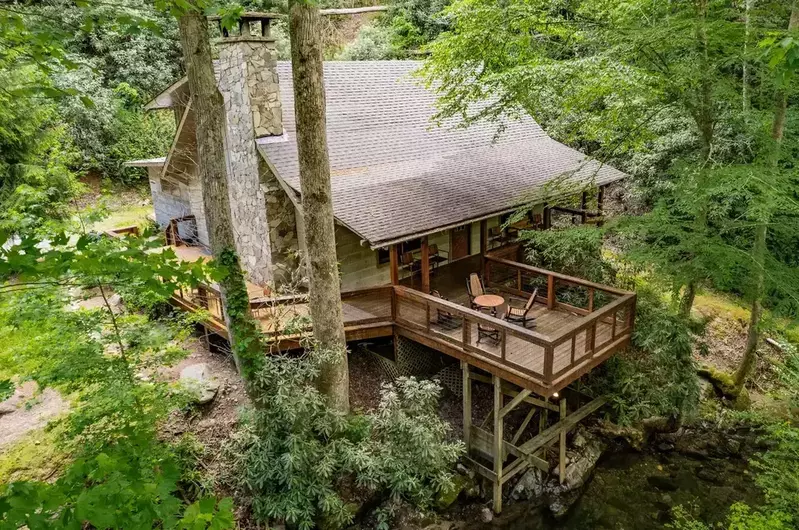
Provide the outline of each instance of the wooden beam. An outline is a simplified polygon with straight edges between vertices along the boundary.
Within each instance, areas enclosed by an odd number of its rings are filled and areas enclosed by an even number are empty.
[[[540,408],[546,408],[554,411],[558,411],[558,407],[542,399],[528,396],[524,400],[524,402]],[[472,380],[487,384],[492,384],[492,378],[485,376],[473,372],[469,375]],[[503,385],[503,393],[507,396],[513,398],[520,392],[520,390],[516,390],[505,385]],[[507,379],[505,382],[508,383]]]
[[[392,245],[389,247],[390,265],[390,276],[392,285],[399,285],[399,269],[398,250],[397,245]]]
[[[519,450],[531,454],[554,441],[564,429],[567,431],[575,426],[583,419],[603,406],[607,401],[605,398],[601,397],[595,399],[567,417],[538,435],[531,440],[519,446]]]
[[[430,270],[429,255],[428,236],[421,237],[421,273],[422,283],[421,290],[427,294],[430,292]]]
[[[509,403],[500,410],[500,414],[503,418],[509,413],[532,393],[531,390],[523,389]]]
[[[537,410],[535,407],[532,407],[525,418],[515,434],[512,439],[511,442],[512,445],[516,445],[518,441],[534,416]]]
[[[468,363],[465,361],[461,361],[463,388],[463,438],[465,446],[465,452],[468,456],[470,450],[470,446],[472,417],[472,406],[471,401],[472,385],[470,375],[470,369]]]
[[[494,411],[493,454],[494,471],[496,479],[493,485],[493,508],[495,513],[500,513],[502,509],[502,474],[504,458],[503,435],[504,422],[501,411],[503,407],[502,378],[493,375],[494,389]]]
[[[367,7],[349,8],[336,8],[320,9],[320,15],[326,16],[335,15],[343,15],[360,14],[374,12],[388,11],[388,6],[365,6]]]

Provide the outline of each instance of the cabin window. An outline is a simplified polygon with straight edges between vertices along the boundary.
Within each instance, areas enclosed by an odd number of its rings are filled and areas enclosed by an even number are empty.
[[[398,246],[398,257],[401,261],[401,256],[406,252],[413,252],[421,250],[421,238],[399,243]],[[378,260],[379,265],[390,263],[390,252],[388,247],[385,248],[381,248],[377,250]]]

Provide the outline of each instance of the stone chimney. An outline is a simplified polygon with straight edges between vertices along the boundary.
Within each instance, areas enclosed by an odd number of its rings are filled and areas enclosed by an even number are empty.
[[[256,139],[275,137],[276,142],[283,135],[282,110],[277,69],[277,53],[270,29],[272,20],[278,15],[263,13],[243,13],[236,31],[222,30],[222,36],[217,43],[219,54],[219,87],[224,99],[227,116],[227,162],[232,215],[237,247],[243,265],[251,281],[258,284],[280,283],[287,269],[296,268],[297,242],[294,206],[257,151]]]

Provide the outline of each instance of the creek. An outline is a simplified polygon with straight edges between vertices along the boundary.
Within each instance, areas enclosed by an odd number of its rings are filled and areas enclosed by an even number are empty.
[[[539,529],[550,530],[584,530],[588,529],[637,530],[661,529],[670,520],[671,508],[680,505],[706,523],[715,523],[724,520],[730,505],[739,501],[758,506],[763,500],[747,461],[741,457],[718,458],[696,458],[675,452],[638,451],[618,449],[607,452],[599,462],[590,481],[585,487],[583,494],[562,519],[554,520],[547,507],[533,501],[509,503],[501,517],[495,518],[491,525],[470,524],[466,527],[470,530],[489,527],[505,530]]]

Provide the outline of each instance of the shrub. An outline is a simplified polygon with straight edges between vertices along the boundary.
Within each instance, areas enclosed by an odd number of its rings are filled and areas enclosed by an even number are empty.
[[[303,357],[271,356],[252,382],[258,399],[253,409],[244,414],[241,429],[233,436],[227,451],[233,473],[229,480],[245,503],[250,505],[257,520],[279,519],[303,529],[311,528],[322,522],[326,528],[340,528],[352,520],[356,506],[346,501],[354,492],[345,491],[345,485],[353,483],[367,495],[384,494],[395,500],[409,500],[423,507],[428,506],[438,492],[451,486],[451,469],[460,452],[460,445],[446,442],[447,426],[436,415],[436,404],[440,389],[435,383],[404,379],[383,388],[380,406],[374,415],[345,416],[327,407],[323,396],[310,384],[317,376],[320,364],[329,354],[318,352]]]
[[[670,310],[656,292],[643,287],[638,289],[637,312],[632,345],[627,351],[612,357],[598,370],[589,375],[587,382],[596,394],[604,394],[609,397],[619,423],[630,424],[649,417],[664,416],[679,418],[691,415],[696,409],[699,399],[699,385],[692,353],[692,339],[690,323]]]

